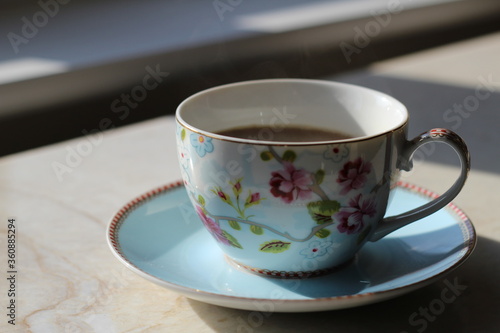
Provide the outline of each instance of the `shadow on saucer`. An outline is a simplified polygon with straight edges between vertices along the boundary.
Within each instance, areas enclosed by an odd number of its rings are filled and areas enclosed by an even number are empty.
[[[479,236],[475,251],[463,265],[433,284],[395,299],[356,308],[323,312],[299,313],[277,313],[261,311],[250,311],[231,309],[189,300],[189,304],[196,313],[215,332],[236,332],[240,333],[259,332],[265,333],[298,332],[401,332],[497,332],[500,325],[500,289],[498,285],[500,280],[500,242]]]
[[[281,288],[290,290],[294,293],[312,298],[337,297],[341,296],[367,293],[375,290],[379,291],[396,288],[399,286],[418,282],[427,275],[432,274],[431,267],[451,256],[463,251],[467,244],[460,244],[453,246],[437,241],[451,237],[451,232],[457,232],[455,225],[450,227],[416,235],[393,238],[386,238],[374,243],[369,243],[358,253],[353,261],[329,274],[303,280],[291,279],[272,279],[271,281]],[[461,234],[456,237],[464,238]]]

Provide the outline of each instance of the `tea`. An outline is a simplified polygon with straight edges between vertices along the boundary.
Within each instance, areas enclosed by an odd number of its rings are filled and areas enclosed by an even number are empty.
[[[238,138],[258,140],[280,142],[302,142],[325,141],[340,140],[352,138],[352,136],[336,131],[313,127],[307,126],[294,125],[276,128],[272,128],[268,126],[252,125],[253,126],[238,127],[225,130],[218,132],[217,134]]]

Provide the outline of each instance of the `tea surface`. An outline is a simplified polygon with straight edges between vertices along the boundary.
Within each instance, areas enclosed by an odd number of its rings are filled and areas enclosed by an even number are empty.
[[[218,132],[218,134],[232,137],[257,140],[283,142],[303,142],[322,141],[341,140],[354,137],[340,132],[305,126],[299,126],[295,125],[276,128],[273,128],[266,126],[253,125],[251,126],[232,128]]]

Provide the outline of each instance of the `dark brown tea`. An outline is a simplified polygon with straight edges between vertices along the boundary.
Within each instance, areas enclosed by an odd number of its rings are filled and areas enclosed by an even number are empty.
[[[247,139],[267,141],[286,142],[303,142],[322,141],[341,140],[354,137],[340,132],[307,126],[293,125],[275,128],[272,128],[268,126],[252,125],[251,126],[232,128],[218,132],[218,134],[233,137]]]

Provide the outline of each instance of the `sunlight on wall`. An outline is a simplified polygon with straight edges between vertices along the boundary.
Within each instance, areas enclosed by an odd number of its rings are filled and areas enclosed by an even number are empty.
[[[0,62],[0,84],[2,84],[45,76],[60,73],[67,71],[68,67],[64,62],[30,57],[22,58]]]

